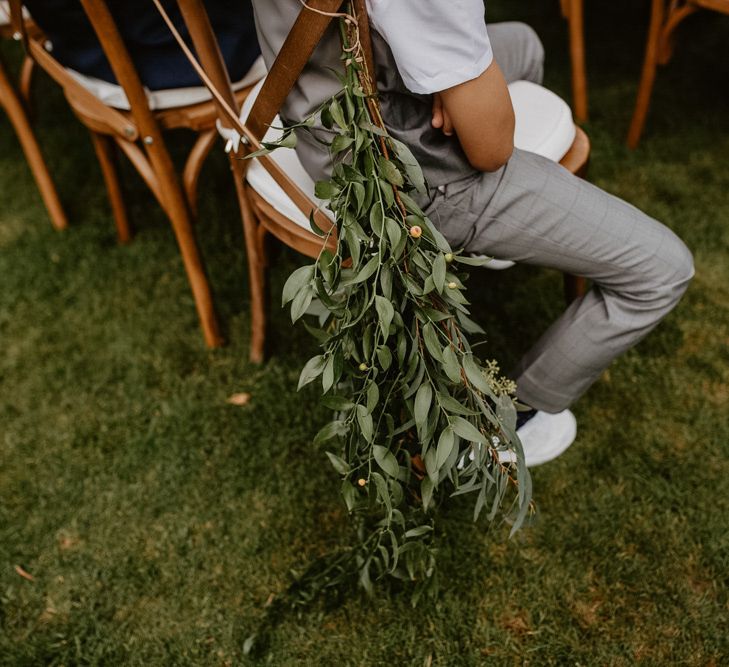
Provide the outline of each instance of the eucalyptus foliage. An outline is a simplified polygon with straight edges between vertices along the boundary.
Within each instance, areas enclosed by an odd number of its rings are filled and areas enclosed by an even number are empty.
[[[484,512],[493,520],[506,507],[515,532],[531,510],[531,483],[515,428],[516,418],[513,383],[500,377],[495,362],[483,363],[474,353],[469,337],[484,332],[469,316],[464,269],[482,262],[455,252],[417,204],[418,193],[427,192],[423,174],[410,150],[386,131],[362,54],[354,16],[342,20],[343,63],[342,92],[320,109],[321,124],[331,132],[329,146],[334,165],[331,180],[316,183],[316,196],[326,201],[335,223],[327,233],[314,227],[325,243],[336,238],[335,251],[324,248],[315,263],[297,269],[284,285],[283,304],[290,304],[292,322],[301,319],[316,299],[326,308],[317,328],[309,326],[322,348],[302,369],[298,388],[317,382],[325,405],[335,413],[314,439],[314,444],[323,448],[341,482],[341,496],[356,525],[359,543],[311,576],[319,579],[316,590],[327,588],[356,571],[360,583],[369,593],[374,581],[390,576],[415,583],[414,600],[436,589],[435,515],[438,504],[449,497],[470,493],[474,499],[474,521]],[[515,452],[517,464],[500,463],[500,453]],[[292,146],[294,135],[290,127],[279,144]]]

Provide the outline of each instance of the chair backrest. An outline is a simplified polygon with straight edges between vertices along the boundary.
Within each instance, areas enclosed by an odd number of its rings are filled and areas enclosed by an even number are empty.
[[[128,99],[131,115],[126,115],[105,104],[82,85],[54,57],[44,46],[42,36],[28,36],[21,15],[21,0],[9,0],[13,27],[22,37],[29,55],[65,90],[69,99],[77,103],[93,117],[97,118],[114,132],[125,139],[135,141],[139,136],[150,137],[148,144],[161,141],[161,131],[149,103],[143,84],[115,20],[105,0],[79,0],[116,78]]]
[[[250,153],[260,148],[260,141],[285,100],[332,20],[337,16],[343,0],[310,0],[302,9],[286,39],[267,76],[262,89],[245,122],[239,121],[239,112],[224,62],[202,0],[178,0],[178,4],[200,61],[192,63],[216,100],[221,124],[239,132],[244,139],[243,152]],[[318,205],[305,193],[267,156],[260,156],[260,162],[304,214],[314,216],[317,226],[325,230],[330,228],[332,223],[319,209]],[[368,69],[373,72],[372,49],[365,0],[353,0],[359,31]],[[181,46],[192,60],[196,60],[184,43],[158,0],[153,0]]]

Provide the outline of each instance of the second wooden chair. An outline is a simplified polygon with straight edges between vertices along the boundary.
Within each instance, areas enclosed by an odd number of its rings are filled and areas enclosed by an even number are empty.
[[[223,338],[214,310],[211,290],[193,228],[198,177],[204,160],[218,138],[215,126],[217,115],[216,108],[206,91],[206,100],[190,104],[177,102],[169,108],[153,108],[119,29],[105,0],[80,0],[120,87],[119,97],[127,110],[104,102],[88,82],[59,63],[47,49],[42,36],[28,33],[24,35],[29,55],[62,87],[67,100],[75,114],[89,130],[109,195],[119,240],[126,243],[131,237],[131,229],[116,164],[116,148],[120,149],[138,171],[169,219],[177,241],[190,285],[206,343],[211,347],[222,345]],[[180,177],[165,143],[164,130],[183,128],[196,131],[197,137]],[[262,73],[258,69],[245,85],[233,94],[239,105]],[[10,0],[13,13],[17,15],[20,10],[20,0]]]

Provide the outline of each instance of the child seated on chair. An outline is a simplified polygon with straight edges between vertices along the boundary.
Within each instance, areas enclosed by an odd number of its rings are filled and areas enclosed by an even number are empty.
[[[384,121],[393,136],[407,144],[421,164],[430,188],[424,210],[454,247],[473,253],[547,267],[591,279],[594,285],[586,295],[575,300],[522,359],[515,371],[518,398],[533,409],[523,417],[520,432],[528,464],[550,460],[565,450],[575,438],[575,421],[569,409],[617,356],[639,343],[679,301],[694,273],[691,253],[673,232],[634,207],[571,174],[557,163],[513,147],[514,115],[506,83],[522,79],[541,83],[545,52],[534,30],[521,23],[485,24],[483,0],[466,0],[456,3],[431,0],[367,0],[373,35],[377,83]],[[329,70],[339,68],[340,40],[333,24],[284,104],[281,115],[286,121],[299,122],[341,88]],[[253,0],[263,57],[270,68],[302,6],[300,0]],[[304,166],[315,180],[325,177],[330,166],[328,151],[306,133],[300,133],[297,151]]]

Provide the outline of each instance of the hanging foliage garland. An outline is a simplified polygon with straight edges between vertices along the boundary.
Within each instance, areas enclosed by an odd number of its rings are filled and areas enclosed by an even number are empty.
[[[327,309],[317,328],[306,325],[319,342],[321,351],[304,365],[298,387],[320,383],[323,404],[334,411],[334,418],[314,437],[314,445],[326,448],[326,455],[341,480],[341,496],[356,525],[359,543],[307,573],[306,586],[300,587],[304,601],[356,574],[363,588],[370,593],[373,582],[389,576],[414,583],[413,601],[437,590],[434,521],[438,504],[450,496],[473,494],[475,521],[485,509],[490,520],[505,512],[515,532],[532,510],[531,483],[516,430],[515,384],[500,376],[496,362],[481,362],[474,353],[468,336],[485,333],[469,316],[464,269],[484,262],[455,252],[413,199],[426,191],[423,174],[410,150],[387,133],[364,56],[352,4],[340,18],[343,69],[341,93],[321,107],[316,115],[333,136],[329,146],[334,166],[331,180],[316,183],[316,196],[326,202],[335,222],[327,233],[312,225],[324,244],[336,237],[335,251],[323,248],[316,262],[293,271],[283,289],[283,305],[290,304],[292,322],[301,319],[316,298]],[[295,143],[294,129],[314,126],[313,117],[298,126],[288,127],[278,142],[264,145],[262,153]]]

